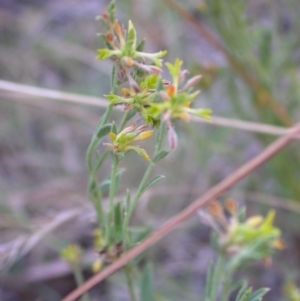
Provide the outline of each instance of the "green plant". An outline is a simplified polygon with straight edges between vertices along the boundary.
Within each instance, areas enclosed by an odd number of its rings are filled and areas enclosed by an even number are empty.
[[[148,232],[147,226],[141,230],[130,226],[130,220],[138,202],[145,191],[165,176],[159,175],[150,178],[155,165],[168,155],[169,151],[164,148],[164,139],[167,135],[171,151],[177,144],[177,136],[172,123],[177,118],[187,122],[192,114],[210,120],[211,109],[197,109],[190,107],[199,92],[192,89],[200,79],[198,75],[184,81],[188,70],[182,70],[182,60],[176,59],[174,63],[165,63],[173,81],[167,81],[161,77],[163,64],[161,59],[167,51],[152,53],[143,52],[144,40],[138,43],[134,24],[129,20],[127,31],[115,18],[115,5],[112,1],[106,12],[99,18],[107,31],[100,35],[106,48],[98,49],[98,59],[111,59],[114,64],[111,75],[111,92],[104,96],[109,100],[107,109],[102,117],[89,145],[86,158],[89,175],[88,193],[97,213],[97,225],[95,240],[95,247],[103,263],[112,263],[140,241]],[[211,265],[208,272],[205,294],[201,299],[205,301],[213,301],[217,299],[227,301],[233,291],[239,289],[236,301],[259,301],[268,290],[264,288],[253,292],[245,281],[234,282],[233,278],[236,271],[248,263],[257,260],[268,259],[275,247],[282,247],[279,237],[281,232],[273,226],[274,212],[270,212],[265,219],[261,217],[255,217],[244,220],[239,214],[234,201],[226,201],[225,208],[231,215],[230,221],[225,217],[222,206],[216,201],[209,206],[210,215],[203,211],[200,216],[216,230],[212,242],[216,247],[218,257],[216,263]],[[131,151],[150,162],[135,193],[127,190],[125,197],[118,197],[119,181],[124,172],[119,165]],[[140,285],[141,295],[140,300],[153,300],[154,296],[151,278],[151,267],[146,264]],[[131,300],[137,300],[135,272],[137,268],[136,262],[127,264],[124,268]],[[155,149],[152,157],[145,149],[135,144],[139,140],[152,139],[152,135],[157,135],[154,143]],[[99,172],[109,154],[111,158],[111,174],[101,181],[97,180]],[[122,105],[124,113],[122,119],[118,124],[110,121],[112,109],[116,105]],[[134,122],[127,124],[138,114],[144,123],[139,126]],[[108,192],[108,208],[106,211],[103,204],[103,195]]]

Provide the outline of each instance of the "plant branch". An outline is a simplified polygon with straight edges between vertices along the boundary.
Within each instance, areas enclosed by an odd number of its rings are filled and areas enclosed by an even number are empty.
[[[77,263],[72,265],[73,272],[77,286],[79,286],[83,284],[84,282],[84,278],[80,268]],[[81,300],[82,301],[90,301],[90,300],[87,294],[84,294]]]
[[[170,219],[159,229],[154,232],[147,238],[130,250],[119,259],[88,280],[81,286],[76,289],[60,301],[73,301],[119,269],[125,266],[130,261],[156,243],[172,231],[198,211],[202,207],[206,205],[211,201],[230,188],[268,160],[288,144],[296,135],[300,133],[300,121],[294,126],[293,126],[288,134],[276,140],[259,154],[228,176],[221,182],[210,189],[201,197],[197,199],[185,209]]]
[[[108,243],[112,237],[111,236],[111,232],[114,233],[115,210],[115,206],[114,201],[116,193],[117,188],[116,185],[117,170],[119,162],[119,158],[116,154],[112,154],[112,161],[111,176],[110,180],[109,199],[109,217],[108,222],[106,225],[106,231],[107,239],[106,243]]]

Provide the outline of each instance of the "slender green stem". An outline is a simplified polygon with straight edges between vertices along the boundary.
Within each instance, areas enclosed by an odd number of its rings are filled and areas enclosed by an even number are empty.
[[[88,192],[90,198],[93,204],[97,214],[97,218],[99,226],[101,227],[103,223],[104,219],[104,213],[102,203],[102,194],[98,189],[97,187],[93,187],[90,183],[96,182],[96,174],[97,172],[101,167],[106,158],[109,153],[108,149],[105,152],[95,165],[92,172],[91,173],[89,179],[90,182]]]
[[[87,153],[86,156],[86,162],[89,172],[93,171],[92,170],[92,155],[95,148],[101,140],[102,139],[98,139],[96,135],[97,131],[98,130],[96,130],[93,136],[90,144],[88,147]],[[111,114],[113,106],[111,105],[109,105],[106,110],[106,111],[100,121],[98,127],[98,129],[104,125],[105,124],[106,124]]]
[[[128,287],[131,300],[132,301],[136,301],[136,298],[134,288],[132,277],[132,269],[130,265],[126,265],[128,266],[125,266],[123,270],[124,270],[127,282]]]
[[[210,290],[209,294],[210,298],[208,298],[212,301],[215,301],[217,296],[218,291],[222,278],[223,280],[224,270],[224,258],[222,254],[219,254],[213,270],[213,274],[211,279],[211,283],[209,284]]]
[[[83,284],[84,282],[84,278],[81,271],[80,266],[77,264],[73,264],[72,266],[73,272],[77,286],[79,286]],[[88,294],[84,294],[81,299],[81,301],[90,301]]]
[[[128,117],[130,113],[130,111],[127,111],[123,116],[122,120],[121,120],[119,128],[119,132],[123,130],[126,124]]]
[[[116,154],[112,154],[112,165],[110,182],[109,199],[109,216],[107,226],[106,224],[107,239],[110,240],[111,236],[111,230],[113,230],[114,220],[115,219],[114,214],[114,200],[116,193],[117,188],[116,185],[116,180],[117,170],[119,162],[119,159],[117,155]]]
[[[156,163],[150,162],[140,183],[136,193],[133,199],[130,203],[130,206],[126,213],[124,224],[124,229],[128,229],[130,219],[133,212],[137,204],[137,203],[143,192],[143,189]],[[162,123],[158,132],[158,134],[156,143],[154,156],[161,150],[163,141],[165,135],[166,127],[165,123]],[[127,236],[127,246],[128,244],[128,234]]]
[[[156,143],[155,150],[155,155],[160,149],[161,151],[163,141],[166,131],[166,126],[165,122],[162,122],[159,129]]]
[[[101,167],[109,153],[109,150],[106,150],[103,154],[101,158],[98,161],[98,163],[97,161],[93,170],[93,173],[96,174],[96,173]]]
[[[103,224],[104,217],[104,213],[102,203],[102,195],[99,193],[98,193],[90,196],[90,200],[91,199],[94,206],[95,212],[96,210],[98,226],[101,227]]]
[[[98,222],[100,227],[104,220],[104,215],[102,203],[102,194],[97,191],[92,191],[96,187],[91,188],[91,183],[96,183],[96,175],[98,171],[101,167],[107,156],[110,151],[106,150],[100,159],[95,164],[93,167],[93,153],[95,149],[102,139],[99,139],[97,136],[98,129],[99,129],[108,122],[112,111],[113,105],[108,105],[108,106],[98,125],[98,126],[93,136],[90,144],[88,147],[86,155],[86,162],[89,173],[89,195],[92,202],[97,213]],[[118,84],[113,81],[112,92],[116,92],[118,88]]]
[[[153,162],[150,162],[146,171],[139,186],[135,195],[133,199],[130,203],[130,206],[127,212],[126,213],[125,221],[124,224],[127,229],[128,227],[129,221],[134,210],[138,201],[141,196],[143,191],[143,187],[144,187],[155,165]]]
[[[221,301],[228,301],[229,299],[232,287],[231,286],[232,282],[232,278],[233,272],[232,270],[224,269],[222,283],[222,292]]]
[[[99,128],[100,128],[105,124],[107,123],[111,115],[112,109],[113,109],[113,105],[108,105],[108,106],[104,114],[100,120],[98,127],[93,136],[90,144],[87,151],[86,158],[86,162],[88,169],[89,172],[93,171],[92,170],[92,155],[94,150],[98,143],[100,143],[101,139],[98,139],[96,135],[96,132],[97,134]],[[115,94],[118,88],[120,83],[116,82],[115,79],[115,74],[112,76],[114,77],[112,82],[113,84],[111,88],[113,90],[111,91],[114,95]]]

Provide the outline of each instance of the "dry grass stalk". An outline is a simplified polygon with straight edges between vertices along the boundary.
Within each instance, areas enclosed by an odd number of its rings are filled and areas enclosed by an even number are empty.
[[[106,108],[108,102],[102,98],[81,95],[63,92],[47,89],[38,88],[6,81],[0,80],[0,91],[4,92],[6,97],[19,102],[33,105],[37,102],[39,98],[47,99],[85,105],[89,105]],[[247,131],[266,134],[277,135],[286,135],[290,129],[282,127],[259,123],[250,122],[214,116],[212,122],[209,122],[196,116],[192,116],[190,121],[197,122],[206,123],[219,126],[234,128]],[[80,118],[79,114],[75,112],[73,117]],[[23,98],[25,95],[38,98]],[[300,139],[300,135],[296,135],[294,139]],[[49,109],[55,112],[55,108],[51,108]],[[48,109],[47,104],[44,109]]]

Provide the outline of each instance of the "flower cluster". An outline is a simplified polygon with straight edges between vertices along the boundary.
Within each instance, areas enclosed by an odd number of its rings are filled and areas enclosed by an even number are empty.
[[[111,132],[109,134],[110,140],[111,138],[112,143],[105,143],[103,144],[116,153],[123,153],[130,150],[133,150],[145,159],[150,161],[150,159],[146,151],[138,146],[131,144],[134,142],[147,139],[152,136],[153,132],[152,130],[143,131],[149,126],[147,125],[143,125],[136,128],[136,124],[132,124],[132,125],[128,127],[123,130],[118,134]]]
[[[144,72],[136,72],[138,68],[147,73],[161,74],[161,67],[162,63],[160,58],[164,56],[168,51],[161,51],[157,53],[150,53],[142,52],[144,41],[137,43],[137,37],[135,28],[132,22],[129,20],[127,32],[124,27],[125,26],[119,24],[118,20],[115,19],[115,6],[113,1],[109,6],[107,12],[104,12],[100,18],[103,22],[106,28],[107,32],[101,35],[107,47],[106,48],[98,49],[97,59],[103,60],[104,59],[111,58],[114,62],[117,69],[117,77],[120,82],[128,81],[131,88],[136,92],[140,92],[140,88],[134,77],[143,77]],[[146,59],[149,59],[154,65],[146,64]],[[130,73],[133,68],[134,74]]]
[[[251,245],[251,251],[253,254],[257,254],[257,257],[263,259],[269,259],[269,255],[271,254],[273,249],[284,249],[284,244],[280,238],[281,231],[273,225],[275,214],[274,210],[269,211],[266,217],[259,216],[259,215],[250,217],[244,221],[240,221],[236,202],[231,199],[226,200],[224,205],[225,209],[229,214],[231,218],[227,218],[223,208],[218,201],[212,201],[208,208],[208,212],[200,211],[199,213],[203,221],[213,227],[213,229],[218,233],[218,242],[221,249],[230,254],[237,254]]]
[[[171,149],[176,146],[177,137],[172,125],[172,119],[178,118],[188,122],[191,113],[206,119],[210,119],[211,109],[197,109],[191,108],[191,104],[199,93],[199,91],[193,91],[193,87],[197,84],[202,76],[196,75],[185,82],[185,78],[189,71],[181,69],[182,61],[177,58],[173,64],[167,62],[165,64],[173,81],[164,80],[161,75],[162,71],[162,57],[166,55],[167,51],[160,51],[156,53],[151,53],[143,52],[144,40],[138,43],[135,27],[130,20],[127,29],[115,19],[115,11],[114,2],[111,3],[108,9],[100,18],[103,22],[106,29],[105,33],[101,34],[106,47],[99,49],[97,58],[102,60],[109,58],[114,62],[117,86],[123,85],[119,92],[113,91],[105,96],[109,101],[109,105],[124,105],[124,110],[138,112],[144,121],[151,126],[158,127],[161,121],[166,123],[169,129],[169,141],[171,141]],[[128,149],[128,144],[124,147],[118,141],[122,137],[109,134],[114,146],[111,148],[116,152],[122,152]],[[141,149],[135,149],[130,147],[139,153]],[[149,157],[141,155],[145,158]]]

